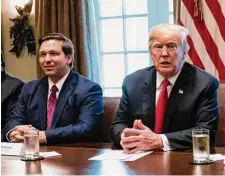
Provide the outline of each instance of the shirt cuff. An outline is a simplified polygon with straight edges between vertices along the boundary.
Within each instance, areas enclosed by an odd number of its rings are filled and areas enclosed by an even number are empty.
[[[9,135],[13,130],[12,128],[11,131],[10,129],[6,135],[6,138],[8,142],[10,142]]]
[[[160,135],[163,143],[163,147],[162,150],[165,151],[169,151],[174,149],[171,147],[169,142],[166,136],[167,135],[161,134]]]

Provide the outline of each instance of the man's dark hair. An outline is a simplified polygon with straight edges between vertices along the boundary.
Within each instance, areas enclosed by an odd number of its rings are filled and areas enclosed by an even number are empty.
[[[68,38],[62,34],[60,33],[48,33],[48,34],[41,37],[38,42],[39,44],[39,48],[43,42],[49,40],[56,40],[63,41],[62,50],[66,56],[69,55],[73,56],[72,57],[72,62],[70,64],[70,68],[73,68],[74,56],[74,47],[72,41]]]

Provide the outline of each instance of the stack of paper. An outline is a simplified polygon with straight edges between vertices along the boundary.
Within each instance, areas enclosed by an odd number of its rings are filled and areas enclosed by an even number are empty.
[[[153,152],[154,151],[142,152],[137,152],[133,154],[127,154],[123,152],[125,151],[121,150],[111,150],[107,152],[97,156],[91,158],[88,160],[114,160],[129,161],[133,161],[138,159]]]
[[[211,160],[215,161],[220,160],[224,160],[225,158],[225,156],[221,154],[211,154],[210,157]]]

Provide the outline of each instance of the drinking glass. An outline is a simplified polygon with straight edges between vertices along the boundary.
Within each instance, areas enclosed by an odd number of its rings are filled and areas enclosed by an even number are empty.
[[[209,161],[210,149],[210,145],[209,140],[210,142],[209,135],[209,130],[205,129],[194,129],[193,131],[192,129],[192,133],[193,149],[193,162],[198,163],[205,163]]]
[[[37,160],[39,157],[39,130],[38,130],[34,128],[31,128],[24,131],[24,142],[23,149],[21,157],[22,160]]]

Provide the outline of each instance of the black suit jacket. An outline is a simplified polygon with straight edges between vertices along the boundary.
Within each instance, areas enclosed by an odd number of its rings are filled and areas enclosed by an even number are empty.
[[[191,132],[193,128],[205,128],[210,130],[210,139],[212,145],[214,143],[215,135],[217,128],[219,114],[218,113],[217,91],[219,84],[217,79],[204,71],[192,65],[185,63],[171,91],[167,104],[164,119],[163,133],[167,137],[171,147],[178,149],[189,148],[192,146],[192,138]],[[116,145],[120,146],[120,136],[125,127],[133,128],[134,119],[141,119],[144,124],[154,131],[155,117],[155,105],[156,83],[156,71],[155,66],[140,70],[132,74],[127,76],[124,80],[122,89],[123,93],[117,113],[116,118],[112,124],[112,138]]]
[[[48,144],[54,144],[75,142],[86,141],[100,141],[100,130],[101,128],[100,117],[103,112],[103,105],[102,90],[100,86],[77,73],[70,71],[68,76],[63,85],[56,103],[56,106],[54,111],[51,129],[47,129],[47,110],[48,88],[48,77],[43,77],[42,79],[29,82],[30,83],[25,84],[19,97],[18,103],[15,109],[14,114],[10,120],[6,125],[5,129],[5,133],[12,129],[18,125],[30,124],[36,128],[40,130],[45,131]]]
[[[13,110],[16,106],[17,101],[22,88],[24,84],[24,82],[23,81],[15,77],[4,71],[2,71],[1,74],[1,141],[6,141],[6,139],[3,134],[4,134],[3,130],[4,130],[5,125],[8,121],[12,115],[13,111]]]

